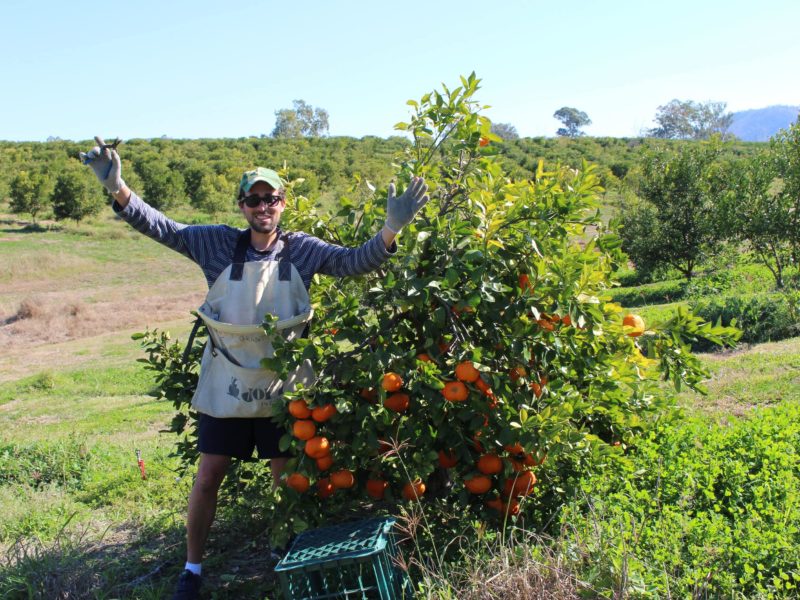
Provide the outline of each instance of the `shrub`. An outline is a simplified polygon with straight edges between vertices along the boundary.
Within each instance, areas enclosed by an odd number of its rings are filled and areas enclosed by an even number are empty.
[[[581,578],[600,591],[604,588],[624,592],[614,597],[643,597],[708,598],[796,598],[800,579],[800,432],[800,406],[789,405],[755,412],[751,419],[720,427],[700,417],[682,422],[665,420],[632,450],[630,467],[622,471],[606,471],[586,480],[586,496],[564,513],[564,521],[574,533],[573,544],[590,553]]]
[[[748,343],[757,343],[780,340],[797,335],[800,331],[800,324],[786,295],[780,294],[758,294],[746,296],[733,295],[718,297],[709,297],[698,300],[693,307],[695,314],[710,322],[720,321],[723,325],[734,325],[743,331],[741,341]],[[696,349],[707,349],[707,345],[701,342]]]
[[[683,298],[687,288],[686,280],[672,280],[642,285],[635,287],[628,287],[616,288],[610,291],[611,298],[625,307],[639,306],[651,304],[661,304],[674,302]]]

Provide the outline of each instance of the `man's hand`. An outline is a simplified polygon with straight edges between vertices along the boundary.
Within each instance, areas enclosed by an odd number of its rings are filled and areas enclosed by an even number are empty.
[[[427,193],[428,187],[422,177],[414,177],[405,192],[400,197],[395,197],[396,189],[394,183],[390,183],[388,188],[387,215],[385,226],[395,235],[405,226],[411,223],[417,213],[429,200]]]
[[[101,137],[95,136],[95,140],[98,145],[93,148],[87,153],[80,152],[80,157],[83,164],[89,165],[100,182],[112,194],[117,194],[125,184],[121,177],[121,161],[116,149],[119,139],[111,144],[106,144]]]

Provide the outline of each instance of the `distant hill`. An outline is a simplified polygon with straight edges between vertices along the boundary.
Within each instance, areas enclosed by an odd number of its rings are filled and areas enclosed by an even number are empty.
[[[793,106],[777,105],[760,109],[756,109],[734,112],[732,124],[728,131],[743,141],[766,141],[780,130],[788,128],[792,123],[796,121],[800,112],[800,106]]]

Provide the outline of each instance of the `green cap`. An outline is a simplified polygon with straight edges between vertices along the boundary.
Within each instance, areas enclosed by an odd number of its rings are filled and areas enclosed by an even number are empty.
[[[283,189],[285,184],[274,170],[261,167],[257,167],[256,169],[245,172],[242,176],[239,186],[239,195],[240,197],[249,192],[253,185],[259,181],[264,181],[274,189],[279,190]]]

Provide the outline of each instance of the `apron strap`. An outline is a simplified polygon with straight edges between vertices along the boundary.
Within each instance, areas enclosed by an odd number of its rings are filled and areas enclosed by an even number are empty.
[[[247,251],[250,245],[251,237],[251,231],[249,228],[240,233],[234,252],[233,260],[230,273],[229,280],[234,281],[241,281],[243,274],[243,269],[246,258]]]
[[[188,341],[182,356],[182,364],[187,364],[190,352],[191,352],[194,340],[199,329],[203,322],[201,318],[197,317],[194,323],[193,327],[189,336]]]
[[[290,235],[286,234],[281,236],[283,243],[283,247],[280,252],[275,257],[279,264],[279,281],[291,281],[292,275],[292,266],[289,258],[290,252],[289,248],[290,244]]]

